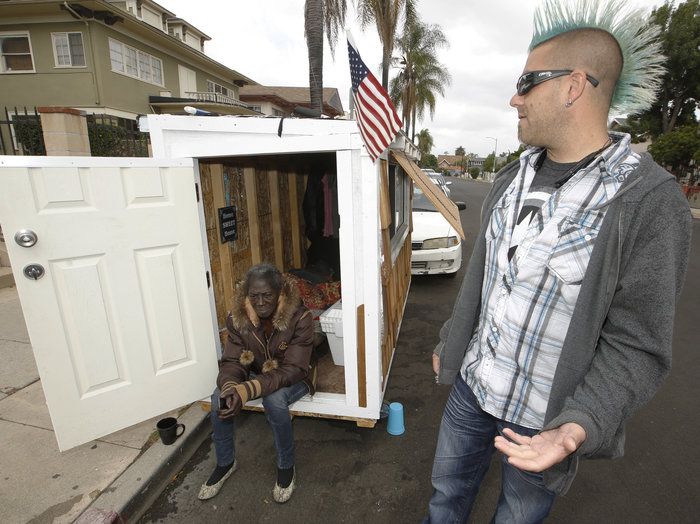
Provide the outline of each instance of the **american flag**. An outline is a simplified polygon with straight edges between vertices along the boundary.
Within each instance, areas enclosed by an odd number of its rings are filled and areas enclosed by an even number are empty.
[[[355,106],[355,113],[360,133],[373,163],[389,145],[393,141],[401,127],[402,123],[390,99],[388,94],[363,62],[349,34],[348,37],[348,48],[353,98]]]

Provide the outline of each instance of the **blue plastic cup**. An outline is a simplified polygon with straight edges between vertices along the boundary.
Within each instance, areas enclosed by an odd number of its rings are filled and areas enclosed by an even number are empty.
[[[388,419],[387,432],[392,435],[400,435],[404,433],[404,425],[403,408],[402,404],[397,402],[392,402],[389,407],[389,415]]]

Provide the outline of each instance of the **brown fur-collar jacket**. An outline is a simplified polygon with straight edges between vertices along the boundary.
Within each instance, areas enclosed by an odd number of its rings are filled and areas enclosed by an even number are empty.
[[[273,319],[273,332],[267,340],[262,323],[256,314],[245,293],[241,284],[237,285],[234,295],[234,305],[226,320],[228,334],[219,369],[217,384],[222,392],[250,380],[250,372],[256,375],[255,380],[248,383],[248,393],[244,401],[267,395],[283,387],[290,386],[302,380],[308,385],[310,394],[315,393],[316,371],[312,364],[312,346],[313,334],[312,315],[300,300],[299,293],[292,279],[285,278]]]

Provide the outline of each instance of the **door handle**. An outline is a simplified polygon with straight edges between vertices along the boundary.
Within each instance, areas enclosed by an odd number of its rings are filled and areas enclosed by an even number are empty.
[[[37,240],[37,236],[35,232],[31,230],[27,229],[22,229],[17,232],[14,236],[15,242],[22,247],[29,248],[36,244]]]
[[[36,280],[40,279],[44,275],[45,271],[42,265],[36,264],[31,264],[24,267],[23,272],[26,278]]]

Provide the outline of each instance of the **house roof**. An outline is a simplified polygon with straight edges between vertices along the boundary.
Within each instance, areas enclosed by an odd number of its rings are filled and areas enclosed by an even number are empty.
[[[201,38],[207,40],[211,40],[211,37],[210,37],[200,30],[185,20],[178,17],[168,18],[167,20],[169,24],[174,24],[186,26],[188,30],[193,32]]]
[[[442,162],[443,161],[447,162],[450,165],[455,166],[459,164],[462,160],[464,156],[458,155],[439,155],[438,158],[438,163]]]
[[[158,10],[162,11],[167,15],[172,17],[176,16],[174,12],[171,11],[162,5],[158,3],[153,0],[141,0],[142,5],[143,4],[155,6]],[[125,4],[124,0],[105,0],[108,2],[114,4],[122,4],[118,6],[125,10],[123,6]]]
[[[241,87],[239,91],[239,97],[243,102],[250,103],[262,101],[268,101],[278,106],[291,113],[297,105],[310,108],[310,96],[308,87],[277,86],[247,85]],[[323,98],[324,114],[331,117],[340,116],[344,114],[343,108],[337,88],[328,87],[323,89]]]

